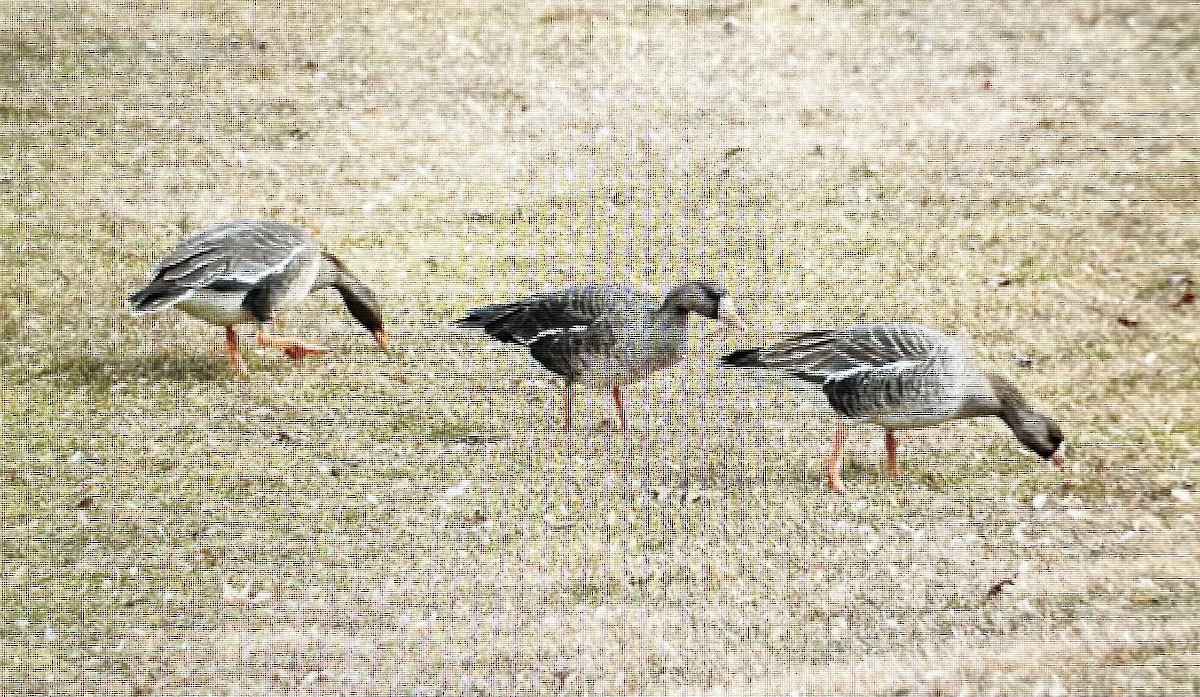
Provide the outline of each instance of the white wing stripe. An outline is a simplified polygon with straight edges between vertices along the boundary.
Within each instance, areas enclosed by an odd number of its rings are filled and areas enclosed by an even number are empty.
[[[530,345],[538,341],[543,338],[567,332],[582,332],[587,331],[589,327],[585,325],[574,325],[568,328],[554,328],[542,330],[526,341],[522,342],[525,345]]]

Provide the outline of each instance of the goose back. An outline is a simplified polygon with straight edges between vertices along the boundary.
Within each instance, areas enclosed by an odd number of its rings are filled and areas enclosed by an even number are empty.
[[[129,297],[131,312],[136,315],[159,311],[175,306],[201,319],[225,326],[244,322],[270,320],[279,308],[303,298],[313,286],[322,265],[321,253],[304,229],[273,221],[237,221],[218,225],[183,240],[164,258],[151,269],[147,285]]]
[[[956,358],[969,360],[969,356],[958,342],[941,332],[913,323],[856,324],[845,328],[809,330],[793,334],[781,341],[758,352],[757,359],[763,367],[784,369],[794,377],[821,383],[832,375],[856,369],[878,367],[896,363],[934,358]]]
[[[943,333],[914,323],[888,323],[803,331],[765,349],[739,351],[725,358],[728,365],[774,369],[788,376],[821,384],[823,392],[833,409],[849,419],[869,421],[888,428],[914,428],[938,424],[954,418],[993,413],[998,406],[989,384],[962,345]]]
[[[525,345],[539,364],[569,381],[605,385],[625,385],[642,379],[655,371],[675,364],[681,359],[686,338],[686,314],[662,310],[662,301],[650,295],[621,286],[588,285],[571,287],[558,292],[540,294],[516,301],[475,308],[456,323],[460,327],[481,329],[498,341]]]

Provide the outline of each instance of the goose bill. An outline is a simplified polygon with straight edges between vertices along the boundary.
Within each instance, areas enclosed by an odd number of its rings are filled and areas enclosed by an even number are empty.
[[[1050,456],[1051,461],[1057,468],[1062,469],[1066,463],[1064,450],[1060,449]]]
[[[388,340],[388,335],[384,329],[373,330],[372,334],[381,350],[387,351],[389,347]]]
[[[722,333],[730,328],[742,331],[746,331],[747,327],[743,320],[739,317],[732,301],[728,296],[721,298],[718,305],[717,328],[713,335]]]

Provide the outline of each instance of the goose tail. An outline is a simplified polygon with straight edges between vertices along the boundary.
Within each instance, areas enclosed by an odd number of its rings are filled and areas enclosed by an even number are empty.
[[[742,368],[766,368],[760,357],[761,348],[752,348],[739,350],[724,356],[720,359],[722,364],[727,367]]]
[[[166,288],[152,284],[128,296],[127,302],[131,315],[139,316],[160,311],[169,308],[193,294],[194,290],[189,288]]]

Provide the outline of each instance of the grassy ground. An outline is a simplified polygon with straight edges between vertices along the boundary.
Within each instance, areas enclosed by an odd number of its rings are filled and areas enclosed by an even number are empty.
[[[16,1],[0,27],[0,684],[3,694],[328,694],[445,695],[579,694],[1182,695],[1200,692],[1197,479],[1200,475],[1200,236],[1197,225],[1200,14],[1191,2],[816,1],[757,3],[174,3],[146,12],[141,4]],[[1023,452],[997,423],[979,421],[904,436],[902,481],[881,477],[881,434],[856,428],[846,468],[848,496],[827,493],[818,466],[832,420],[780,385],[713,368],[716,355],[797,328],[859,319],[920,320],[956,334],[1065,423],[1072,465],[1061,474]],[[289,315],[288,328],[336,349],[302,366],[248,349],[253,381],[232,380],[214,329],[174,314],[135,321],[120,304],[178,235],[223,220],[264,216],[305,224],[372,283],[385,301],[397,352],[384,356],[328,296]],[[620,435],[602,395],[583,394],[576,433],[557,433],[558,389],[523,355],[449,328],[448,321],[473,304],[586,280],[657,287],[707,275],[732,287],[753,332],[694,344],[688,362],[628,391],[632,430]]]

